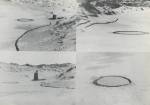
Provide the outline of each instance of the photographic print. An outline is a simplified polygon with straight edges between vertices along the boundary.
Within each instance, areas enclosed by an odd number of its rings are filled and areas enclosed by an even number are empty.
[[[77,105],[149,105],[150,103],[149,96],[150,98],[150,79],[149,75],[150,71],[149,72],[150,64],[150,53],[123,53],[105,52],[103,53],[99,52],[95,53],[91,52],[93,53],[79,53],[77,56],[77,61],[78,69],[76,75],[77,80],[76,84],[76,88],[77,94],[76,92],[77,100]]]
[[[1,21],[0,28],[0,50],[27,51],[75,51],[76,49],[76,19],[77,21],[76,15],[77,5],[76,0],[45,0],[1,0],[0,3],[0,23]]]
[[[78,0],[79,2],[78,16],[80,20],[77,25],[77,50],[80,51],[87,52],[85,51],[96,52],[103,51],[103,52],[107,51],[114,52],[114,51],[119,52],[117,51],[125,52],[129,51],[131,52],[135,52],[139,51],[148,52],[150,51],[149,47],[150,45],[150,33],[149,29],[150,25],[150,19],[149,21],[150,15],[150,1],[148,0]]]
[[[75,81],[76,64],[75,55],[71,53],[36,53],[31,53],[23,52],[19,53],[13,52],[0,52],[0,101],[0,105],[53,105],[75,105],[75,98],[74,91],[76,86],[75,85]]]
[[[150,4],[150,0],[0,0],[0,78],[0,105],[150,105],[150,76],[149,78],[150,70]]]

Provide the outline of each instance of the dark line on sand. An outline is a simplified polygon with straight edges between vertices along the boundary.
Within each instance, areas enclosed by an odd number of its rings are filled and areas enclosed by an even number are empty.
[[[116,31],[112,33],[114,34],[127,35],[144,35],[149,34],[149,32],[137,31]]]
[[[119,19],[115,19],[114,21],[110,21],[102,23],[93,23],[85,27],[86,28],[87,28],[94,25],[99,24],[108,24],[117,22]]]
[[[44,26],[40,26],[29,30],[24,33],[19,37],[17,39],[15,42],[15,45],[16,51],[20,51],[18,44],[19,40],[23,37],[28,33],[32,31],[43,27],[49,26],[51,25],[42,25]]]

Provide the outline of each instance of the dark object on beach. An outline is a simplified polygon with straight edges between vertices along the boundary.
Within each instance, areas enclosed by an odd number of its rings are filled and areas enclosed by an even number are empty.
[[[53,19],[57,19],[57,15],[53,14]]]
[[[102,76],[95,80],[93,82],[94,85],[104,87],[117,87],[126,86],[132,83],[132,82],[129,78],[121,76],[109,75],[111,76]]]
[[[53,16],[47,19],[52,20],[57,20],[55,19],[60,20],[65,18],[63,17],[58,17],[57,15],[53,15]]]
[[[36,72],[34,74],[34,79],[32,80],[37,81],[39,80],[38,77],[38,71],[36,69]]]

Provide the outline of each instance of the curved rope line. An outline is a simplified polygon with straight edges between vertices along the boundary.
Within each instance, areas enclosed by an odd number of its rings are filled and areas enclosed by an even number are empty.
[[[110,21],[102,23],[93,23],[85,27],[86,28],[87,28],[94,25],[99,24],[108,24],[117,22],[119,19],[115,19],[114,21]]]
[[[23,37],[28,33],[34,30],[44,27],[51,26],[49,25],[42,25],[44,26],[40,26],[29,30],[25,32],[19,37],[17,39],[15,42],[15,45],[16,51],[20,51],[18,44],[19,40]]]

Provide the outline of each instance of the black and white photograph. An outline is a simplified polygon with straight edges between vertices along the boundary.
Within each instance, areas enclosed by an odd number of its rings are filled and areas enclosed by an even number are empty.
[[[76,0],[0,0],[0,50],[4,50],[23,51],[75,51],[76,49],[76,22],[77,18],[76,17],[77,5]]]
[[[13,52],[0,52],[0,101],[0,105],[75,105],[75,96],[74,98],[75,83],[74,78],[75,80],[76,65],[76,61],[75,54],[73,53],[42,53],[35,52],[37,53],[17,52],[19,53]]]
[[[150,0],[0,0],[0,105],[150,105],[150,24]]]
[[[77,58],[77,70],[78,68],[76,75],[76,89],[77,105],[149,105],[150,103],[150,75],[149,77],[150,71],[149,72],[150,64],[150,53],[116,53],[108,52],[98,53],[100,52],[95,53],[91,52],[93,53],[78,53]]]
[[[77,34],[76,32],[77,38],[77,51],[85,51],[83,52],[90,51],[90,52],[97,51],[95,52],[104,51],[104,52],[111,51],[115,52],[113,51],[119,52],[117,51],[125,52],[129,51],[131,52],[138,51],[149,52],[150,50],[149,45],[150,47],[150,1],[148,0],[78,0],[79,2],[78,16],[80,20],[80,21],[77,22]]]

